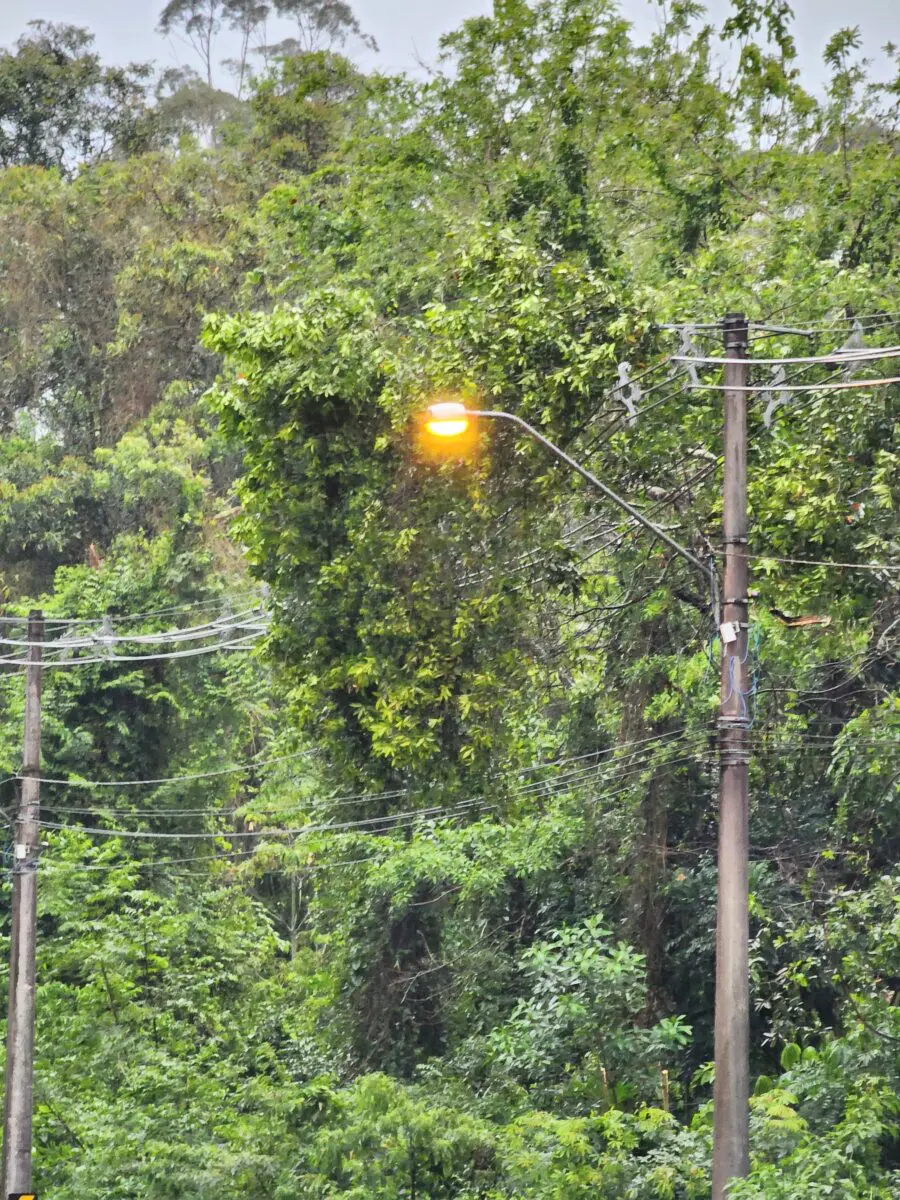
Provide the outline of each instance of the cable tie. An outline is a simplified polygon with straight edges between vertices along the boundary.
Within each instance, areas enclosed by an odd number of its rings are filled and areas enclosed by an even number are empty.
[[[15,853],[12,865],[12,875],[18,875],[35,873],[38,868],[38,855],[34,853],[29,854],[26,847],[18,845],[15,848]],[[20,849],[26,852],[24,856],[19,854]]]

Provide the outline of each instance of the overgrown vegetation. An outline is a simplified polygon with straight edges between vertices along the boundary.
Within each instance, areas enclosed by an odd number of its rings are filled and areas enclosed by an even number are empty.
[[[716,806],[713,736],[718,689],[709,595],[691,570],[522,441],[497,429],[436,461],[416,418],[433,395],[472,394],[532,421],[702,556],[718,549],[721,395],[668,361],[689,322],[700,354],[720,354],[716,321],[735,309],[781,330],[751,343],[756,358],[824,356],[854,337],[876,348],[899,341],[897,89],[870,82],[854,29],[834,33],[826,95],[803,86],[785,4],[738,0],[720,30],[692,3],[669,4],[650,43],[637,44],[616,5],[599,0],[496,0],[494,17],[471,20],[445,41],[441,68],[427,82],[363,72],[343,55],[363,33],[346,4],[275,4],[298,23],[294,44],[267,45],[268,5],[168,3],[160,19],[196,38],[203,76],[104,67],[84,31],[40,24],[0,58],[0,575],[3,591],[0,769],[13,777],[21,764],[21,616],[41,605],[49,639],[94,638],[93,662],[48,667],[44,695],[44,775],[45,842],[40,877],[36,1188],[51,1200],[277,1197],[677,1200],[709,1196]],[[753,1168],[735,1200],[890,1199],[900,1191],[900,815],[897,386],[785,394],[777,386],[750,400],[753,579],[752,812]],[[111,663],[109,633],[162,640],[113,647],[134,654],[234,641],[260,603],[271,615],[265,639],[190,657]],[[244,38],[233,94],[214,89],[214,36],[224,22]],[[792,367],[800,385],[844,378],[836,368]],[[734,78],[719,75],[721,44],[733,47]],[[166,633],[219,620],[193,641]],[[623,361],[640,390],[616,391]],[[889,359],[858,373],[893,375]]]

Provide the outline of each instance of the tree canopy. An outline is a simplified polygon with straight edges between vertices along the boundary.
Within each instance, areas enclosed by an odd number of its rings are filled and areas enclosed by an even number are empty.
[[[92,48],[94,37],[83,28],[45,21],[32,21],[13,50],[0,49],[0,168],[24,165],[70,170],[82,162],[93,163],[114,153],[129,153],[146,148],[151,131],[147,121],[146,84],[151,68],[139,64],[124,68],[104,66]]]

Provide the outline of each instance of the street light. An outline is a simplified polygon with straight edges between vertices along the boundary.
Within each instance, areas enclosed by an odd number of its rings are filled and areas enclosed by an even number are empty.
[[[750,694],[748,659],[747,458],[747,320],[741,313],[725,317],[723,503],[724,589],[721,605],[718,578],[712,559],[706,564],[523,419],[505,411],[471,410],[458,400],[435,403],[428,410],[424,427],[437,438],[451,439],[467,432],[472,421],[483,419],[507,421],[527,433],[597,490],[703,574],[710,585],[712,611],[719,628],[722,652],[719,726],[719,827],[716,942],[714,1118],[712,1173],[712,1200],[724,1200],[731,1180],[749,1173],[749,830],[748,826],[749,722],[746,699]]]
[[[425,427],[430,434],[443,438],[452,438],[466,433],[472,420],[487,419],[506,421],[518,427],[546,448],[637,522],[661,540],[698,570],[711,585],[715,596],[717,577],[713,566],[702,561],[672,538],[668,533],[602,482],[588,470],[519,416],[501,410],[470,410],[462,402],[444,401],[432,405],[427,409]]]

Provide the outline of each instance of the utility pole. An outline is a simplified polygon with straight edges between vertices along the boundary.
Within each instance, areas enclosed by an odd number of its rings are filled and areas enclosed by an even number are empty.
[[[32,1181],[33,1062],[34,1058],[37,888],[37,858],[39,849],[40,745],[43,617],[35,610],[29,615],[22,779],[14,839],[14,855],[12,873],[12,921],[9,972],[9,995],[3,1153],[3,1200],[10,1195],[31,1193]]]
[[[723,524],[724,570],[720,634],[722,648],[719,729],[720,784],[715,1002],[715,1056],[712,1200],[725,1200],[729,1181],[749,1173],[749,831],[748,827],[749,715],[748,622],[747,394],[748,367],[746,358],[748,327],[744,314],[728,314],[723,322],[725,355]]]

